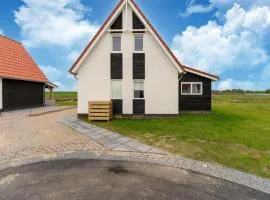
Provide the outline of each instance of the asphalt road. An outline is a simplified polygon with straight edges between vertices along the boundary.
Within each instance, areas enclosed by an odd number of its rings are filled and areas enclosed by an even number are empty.
[[[151,199],[155,200],[162,199],[174,199],[193,200],[197,199],[214,200],[222,200],[226,199],[231,200],[247,200],[252,199],[269,200],[270,196],[266,194],[235,184],[204,175],[174,168],[155,165],[124,162],[87,160],[70,160],[66,161],[57,161],[34,164],[17,168],[13,168],[0,172],[0,200],[81,200],[110,199],[114,200]]]

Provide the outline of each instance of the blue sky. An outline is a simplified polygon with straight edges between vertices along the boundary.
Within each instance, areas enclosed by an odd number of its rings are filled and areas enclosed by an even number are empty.
[[[177,56],[182,63],[220,76],[222,80],[214,84],[215,89],[253,89],[262,90],[270,88],[270,0],[172,0],[168,1],[162,0],[136,0],[137,3]],[[6,36],[22,42],[51,81],[59,85],[59,90],[76,90],[76,83],[74,79],[67,71],[85,46],[93,36],[119,0],[13,0],[2,2],[0,9],[0,33]]]

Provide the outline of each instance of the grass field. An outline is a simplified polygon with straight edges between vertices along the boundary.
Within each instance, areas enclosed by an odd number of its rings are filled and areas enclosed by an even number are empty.
[[[217,163],[260,176],[270,178],[270,95],[266,96],[260,95],[219,95],[213,97],[213,113],[208,115],[183,115],[176,119],[160,119],[138,120],[114,120],[111,122],[99,122],[95,124],[120,133],[140,140],[144,142],[166,150],[172,153],[179,154],[186,157],[209,162]]]
[[[77,106],[77,92],[54,92],[54,99],[56,100],[56,104],[59,106]],[[50,96],[49,92],[46,92],[45,94],[46,98]]]

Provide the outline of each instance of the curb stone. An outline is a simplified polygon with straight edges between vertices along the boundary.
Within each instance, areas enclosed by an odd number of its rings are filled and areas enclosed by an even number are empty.
[[[86,151],[81,151],[77,152],[60,153],[53,155],[45,155],[37,157],[22,159],[24,160],[15,160],[7,164],[0,166],[0,172],[4,170],[9,168],[32,164],[42,162],[54,161],[58,160],[79,159],[88,159],[103,160],[120,161],[137,162],[142,163],[157,164],[170,167],[174,167],[183,169],[191,171],[221,179],[241,185],[263,192],[270,195],[270,180],[258,177],[242,172],[225,167],[220,166],[209,163],[183,158],[178,156],[174,156],[158,154],[147,153],[129,152],[98,151],[94,152]]]

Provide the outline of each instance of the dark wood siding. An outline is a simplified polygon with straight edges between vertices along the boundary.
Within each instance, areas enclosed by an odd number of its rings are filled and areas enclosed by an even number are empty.
[[[211,111],[211,80],[200,76],[189,73],[186,73],[179,82],[179,108],[180,112],[183,111]],[[184,82],[202,82],[203,86],[203,94],[201,95],[181,95],[181,83]]]
[[[43,106],[44,104],[44,83],[41,83],[24,81],[5,79],[3,79],[3,109],[7,110],[20,108],[33,107]]]
[[[111,28],[112,29],[114,30],[117,29],[121,30],[123,26],[123,25],[122,21],[123,23],[122,13],[121,13],[112,25]]]
[[[145,79],[145,54],[143,53],[134,53],[133,56],[133,79]]]
[[[143,99],[134,99],[133,102],[133,114],[145,114],[145,100]]]
[[[145,27],[135,13],[133,11],[133,29],[145,29]]]
[[[122,54],[120,53],[112,53],[111,56],[111,79],[122,79],[123,77],[123,69],[122,71],[123,61]]]
[[[112,100],[113,104],[113,114],[115,115],[124,113],[123,112],[123,100],[121,99],[114,99]]]

